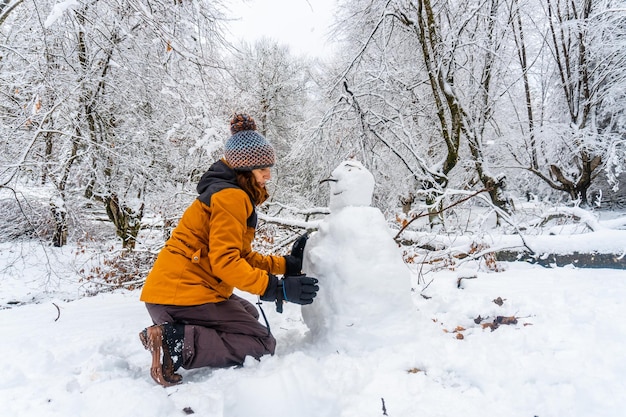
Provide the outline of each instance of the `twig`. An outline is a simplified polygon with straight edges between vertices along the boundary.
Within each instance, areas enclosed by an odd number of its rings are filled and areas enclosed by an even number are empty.
[[[430,285],[434,280],[435,279],[431,279],[431,280],[423,289],[422,287],[421,293],[423,293]]]
[[[527,248],[531,255],[535,255],[536,252],[527,244],[522,233],[518,227],[515,223],[510,217],[510,215],[503,210],[496,206],[490,201],[484,199],[487,203],[491,205],[492,207],[502,219],[511,225],[515,230],[522,241],[523,246]]]
[[[388,416],[385,404],[385,402],[384,398],[381,397],[382,407],[383,414],[384,416]]]
[[[53,302],[52,304],[56,307],[57,311],[57,316],[54,321],[57,322],[60,317],[60,313],[61,315],[60,309],[57,304]]]
[[[475,275],[472,276],[464,277],[457,278],[457,288],[461,289],[461,281],[464,279],[475,279],[479,278]]]
[[[472,198],[482,193],[491,190],[488,188],[484,188],[480,190],[464,198],[463,198],[458,201],[440,209],[435,211],[431,212],[430,211],[426,213],[422,212],[420,214],[413,216],[411,220],[406,223],[399,231],[394,238],[394,241],[398,239],[403,231],[414,221],[420,218],[432,215],[437,215],[442,213],[447,210]]]

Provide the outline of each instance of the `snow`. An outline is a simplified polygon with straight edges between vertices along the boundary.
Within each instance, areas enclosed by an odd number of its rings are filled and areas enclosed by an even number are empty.
[[[556,417],[623,416],[621,397],[626,390],[626,363],[623,359],[626,340],[626,271],[613,269],[545,268],[525,263],[499,263],[499,272],[494,272],[482,262],[470,259],[454,268],[435,270],[423,265],[398,263],[398,251],[387,243],[381,212],[348,198],[320,223],[320,230],[310,238],[304,265],[320,273],[320,304],[302,307],[287,303],[282,314],[275,313],[272,302],[262,304],[278,343],[276,354],[257,361],[249,357],[241,368],[180,370],[185,383],[167,388],[156,385],[149,375],[150,359],[137,334],[151,322],[139,296],[140,290],[117,290],[92,296],[88,283],[81,281],[82,271],[88,270],[94,255],[85,247],[54,248],[30,242],[0,243],[0,370],[0,414],[6,416],[170,417],[187,415],[240,417],[285,415],[302,417],[399,416],[459,416]],[[597,219],[592,233],[526,237],[529,247],[544,244],[549,251],[609,243],[612,249],[626,250],[626,230],[612,229]],[[309,331],[307,313],[328,315],[316,334]],[[324,289],[340,296],[339,302],[326,304]],[[512,323],[495,325],[499,318],[513,318]],[[462,246],[463,239],[450,236],[451,242]],[[390,281],[389,271],[397,271],[399,279]],[[254,303],[256,296],[237,292]],[[364,201],[365,192],[357,194],[357,201]]]
[[[383,399],[388,416],[482,416],[491,415],[524,416],[622,416],[621,396],[626,388],[626,365],[623,360],[623,347],[626,340],[626,279],[624,270],[560,268],[549,269],[522,263],[510,263],[504,272],[494,273],[473,269],[474,279],[461,279],[461,288],[456,287],[460,276],[466,276],[469,266],[460,271],[443,271],[427,275],[427,282],[419,284],[414,272],[415,333],[412,339],[371,348],[368,336],[362,334],[353,342],[363,350],[353,349],[348,353],[310,342],[298,306],[287,304],[281,316],[267,303],[263,306],[278,342],[277,353],[258,362],[250,358],[241,369],[207,369],[182,371],[185,383],[166,389],[156,385],[149,376],[150,358],[138,339],[138,332],[149,323],[149,317],[138,297],[140,291],[122,291],[66,301],[67,297],[78,293],[81,284],[76,281],[74,293],[68,280],[42,287],[47,272],[32,268],[20,279],[14,271],[0,280],[0,304],[7,309],[0,310],[0,365],[4,371],[0,386],[2,416],[144,416],[159,417],[183,415],[187,407],[202,416],[381,416]],[[473,322],[479,315],[489,322],[497,316],[518,316],[517,325],[502,325],[493,332]],[[55,262],[74,263],[76,258],[67,250],[47,248]],[[0,246],[1,271],[5,270],[9,245]],[[29,248],[32,259],[43,259],[42,246]],[[8,306],[7,301],[28,301],[34,299],[36,303]],[[461,341],[453,331],[459,326],[465,328]],[[501,307],[492,301],[500,297],[504,300]]]
[[[61,18],[66,11],[71,8],[79,6],[78,0],[65,0],[67,1],[62,1],[54,5],[49,15],[46,19],[44,23],[44,28],[50,28],[57,20]]]

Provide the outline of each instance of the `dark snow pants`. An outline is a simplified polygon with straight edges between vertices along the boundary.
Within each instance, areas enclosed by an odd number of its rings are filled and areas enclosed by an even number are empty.
[[[183,345],[183,357],[182,368],[191,369],[203,367],[226,367],[243,364],[246,356],[251,356],[257,359],[264,355],[274,353],[276,343],[275,339],[269,332],[267,328],[258,321],[259,313],[253,304],[238,296],[232,295],[228,300],[217,303],[211,303],[193,306],[177,306],[146,303],[146,307],[152,319],[154,324],[173,323],[181,323],[185,325]]]

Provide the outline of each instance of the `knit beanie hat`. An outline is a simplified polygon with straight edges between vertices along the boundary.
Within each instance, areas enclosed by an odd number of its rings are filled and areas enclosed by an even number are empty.
[[[256,124],[253,118],[246,114],[235,114],[230,122],[230,128],[232,136],[227,141],[225,147],[225,157],[226,161],[233,169],[243,171],[249,171],[260,168],[267,168],[273,166],[275,162],[275,154],[274,149],[270,143],[260,134],[256,130]]]

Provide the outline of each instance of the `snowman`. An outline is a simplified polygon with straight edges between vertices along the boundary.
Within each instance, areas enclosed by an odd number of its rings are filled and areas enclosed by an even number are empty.
[[[320,289],[314,303],[302,308],[302,316],[313,340],[332,343],[333,349],[341,348],[345,350],[377,347],[399,338],[414,337],[415,307],[411,301],[410,280],[410,271],[403,261],[400,250],[394,241],[383,214],[376,207],[371,207],[374,179],[371,173],[358,161],[350,160],[341,163],[326,181],[330,184],[330,214],[319,224],[319,229],[310,236],[304,252],[303,270],[306,274],[319,278]]]

